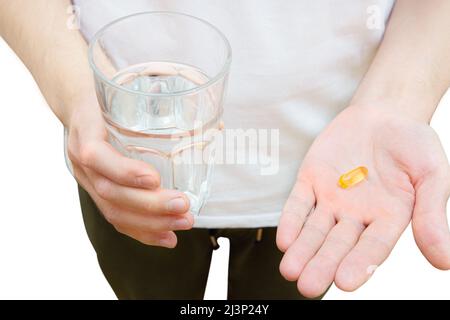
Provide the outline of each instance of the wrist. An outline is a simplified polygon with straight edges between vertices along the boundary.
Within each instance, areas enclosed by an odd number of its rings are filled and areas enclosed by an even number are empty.
[[[364,79],[352,99],[349,105],[359,106],[365,108],[376,108],[388,112],[395,113],[401,116],[413,119],[420,122],[429,123],[434,112],[443,94],[430,86],[425,82],[410,82],[390,80],[380,82]]]
[[[65,127],[69,127],[75,114],[92,113],[99,109],[94,86],[90,81],[86,81],[84,85],[62,88],[58,91],[54,100],[58,104],[57,108],[60,112],[58,117]]]
[[[64,110],[63,116],[60,119],[64,126],[69,129],[74,126],[77,126],[91,123],[92,118],[97,120],[102,118],[101,111],[96,98],[95,94],[78,94],[80,95],[75,95],[70,98],[66,97],[64,99],[61,103],[61,109]]]

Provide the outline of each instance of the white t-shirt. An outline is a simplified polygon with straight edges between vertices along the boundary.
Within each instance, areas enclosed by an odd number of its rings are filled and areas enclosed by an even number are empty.
[[[294,183],[299,166],[312,141],[318,134],[347,104],[371,62],[382,37],[394,0],[283,0],[244,0],[240,1],[208,0],[134,0],[130,1],[108,0],[75,0],[81,19],[81,30],[86,38],[90,39],[99,28],[116,18],[141,11],[172,11],[190,14],[208,21],[220,29],[230,41],[233,52],[233,58],[224,110],[224,120],[227,128],[262,130],[276,141],[278,133],[279,150],[275,150],[271,162],[251,164],[224,164],[215,166],[210,198],[199,216],[195,218],[195,227],[222,228],[276,226],[283,206]]]

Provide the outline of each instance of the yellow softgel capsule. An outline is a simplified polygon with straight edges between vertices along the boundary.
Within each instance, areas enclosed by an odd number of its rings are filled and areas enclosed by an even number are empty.
[[[368,177],[368,170],[366,167],[360,166],[340,176],[338,183],[341,188],[345,189],[349,187],[351,187],[359,183]]]

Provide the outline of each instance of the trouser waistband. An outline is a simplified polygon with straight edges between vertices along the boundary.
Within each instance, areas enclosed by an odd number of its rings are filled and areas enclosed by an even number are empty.
[[[221,236],[222,236],[222,232],[220,232],[224,229],[209,229],[209,238],[211,242],[212,247],[215,251],[216,250],[221,246],[218,243],[217,239]],[[255,242],[261,242],[263,237],[263,228],[259,228],[255,229]]]

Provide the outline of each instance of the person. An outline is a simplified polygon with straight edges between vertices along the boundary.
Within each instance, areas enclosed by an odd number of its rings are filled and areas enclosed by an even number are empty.
[[[87,232],[96,251],[103,272],[119,299],[201,299],[204,292],[213,245],[219,236],[230,238],[229,299],[297,299],[321,297],[333,282],[342,290],[355,290],[368,280],[374,269],[384,261],[411,220],[416,243],[430,263],[440,269],[450,269],[450,235],[446,218],[446,204],[450,190],[449,165],[438,137],[428,124],[438,103],[450,85],[450,2],[445,0],[423,1],[419,0],[297,1],[161,1],[157,0],[111,1],[62,0],[54,1],[0,0],[0,30],[3,37],[31,71],[49,105],[68,131],[68,152],[79,187],[79,195]],[[223,31],[233,47],[233,60],[225,109],[225,123],[233,128],[279,129],[279,169],[276,174],[261,176],[255,164],[217,165],[210,198],[201,215],[194,218],[189,212],[189,202],[182,192],[160,188],[160,176],[148,164],[122,156],[107,143],[105,129],[87,59],[87,42],[101,26],[120,16],[136,12],[161,10],[187,13],[207,20]],[[353,188],[343,189],[336,186],[340,175],[358,166],[368,168],[368,178]],[[80,14],[81,30],[74,30],[68,22],[71,7]]]

